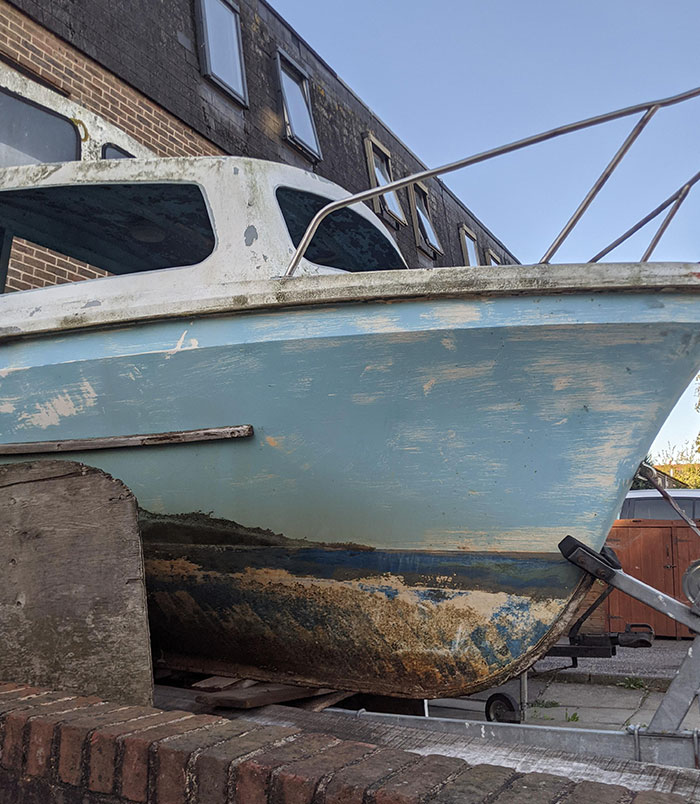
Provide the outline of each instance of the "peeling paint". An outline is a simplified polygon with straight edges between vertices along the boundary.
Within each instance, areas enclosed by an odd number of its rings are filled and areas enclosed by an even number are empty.
[[[18,417],[18,427],[36,427],[43,429],[58,425],[63,418],[72,417],[97,404],[97,395],[90,383],[84,380],[74,389],[70,389],[57,395],[45,403],[36,404],[33,413],[22,412]]]

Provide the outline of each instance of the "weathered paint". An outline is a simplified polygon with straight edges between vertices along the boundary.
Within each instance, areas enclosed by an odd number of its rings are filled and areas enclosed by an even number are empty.
[[[578,577],[556,553],[557,542],[568,533],[599,549],[640,460],[697,367],[700,306],[681,294],[666,294],[662,308],[642,293],[496,298],[474,315],[475,300],[439,299],[258,312],[67,333],[6,343],[0,355],[0,403],[14,408],[0,415],[0,433],[7,442],[179,430],[249,421],[257,436],[242,442],[144,448],[72,456],[102,467],[131,486],[143,508],[168,515],[200,510],[254,528],[247,542],[234,533],[222,539],[205,528],[196,545],[175,544],[167,532],[146,546],[153,633],[160,646],[229,658],[248,674],[263,678],[284,672],[301,681],[395,694],[429,696],[463,693],[502,680],[534,660],[567,625]],[[272,531],[261,546],[258,527]],[[176,348],[195,338],[196,348]],[[71,406],[51,403],[68,397]]]
[[[446,306],[451,323],[460,304],[471,309],[476,300],[439,300],[254,313],[41,337],[5,344],[0,357],[0,401],[15,408],[0,415],[0,434],[5,443],[184,430],[248,422],[258,436],[247,442],[142,450],[136,462],[128,451],[101,456],[98,464],[133,488],[143,508],[170,513],[199,510],[307,540],[360,542],[377,547],[437,550],[531,550],[552,552],[565,533],[600,547],[636,468],[669,410],[697,368],[698,306],[679,294],[667,294],[663,309],[649,305],[649,296],[641,294],[491,299],[478,324],[468,312],[461,327],[430,329]],[[368,333],[371,316],[377,314],[383,331],[390,316],[393,332]],[[176,350],[185,330],[198,347]],[[443,349],[445,336],[454,342],[455,350]],[[94,464],[96,456],[78,454],[78,458]],[[376,364],[385,371],[365,371]]]
[[[581,582],[580,573],[557,554],[436,553],[363,549],[359,546],[286,544],[282,536],[208,521],[201,515],[171,519],[142,514],[152,636],[155,650],[226,663],[232,671],[263,679],[283,676],[296,681],[383,694],[423,697],[463,694],[498,683],[528,664],[558,636],[567,621],[565,614]]]

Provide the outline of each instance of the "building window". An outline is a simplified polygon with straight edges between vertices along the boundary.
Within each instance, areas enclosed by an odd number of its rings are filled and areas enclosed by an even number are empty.
[[[108,143],[104,145],[103,144],[101,153],[102,159],[117,159],[134,158],[134,155],[119,147],[111,143]]]
[[[427,189],[423,184],[417,183],[409,186],[409,196],[411,200],[411,210],[412,214],[417,246],[431,256],[435,256],[434,252],[442,253],[442,248],[433,225],[429,209],[429,199]]]
[[[198,0],[197,6],[200,49],[204,75],[208,77],[244,105],[248,103],[241,37],[240,15],[236,6],[228,0]]]
[[[277,54],[286,137],[298,146],[314,159],[318,161],[322,158],[311,107],[310,88],[307,74],[294,62],[282,52]]]
[[[466,266],[476,266],[480,264],[478,253],[477,238],[475,233],[464,224],[460,228],[460,242],[464,263]]]
[[[485,254],[486,252],[486,265],[501,265],[502,261],[498,255],[490,248],[487,248]]]
[[[72,121],[44,107],[39,106],[0,88],[0,168],[22,165],[80,160],[81,151],[80,133]]]
[[[364,139],[364,144],[371,187],[383,187],[393,181],[390,152],[375,139],[371,134],[367,134]],[[375,214],[387,213],[400,223],[407,224],[396,190],[371,200]]]

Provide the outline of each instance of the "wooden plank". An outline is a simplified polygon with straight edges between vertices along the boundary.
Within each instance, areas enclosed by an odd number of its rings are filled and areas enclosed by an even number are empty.
[[[245,688],[259,683],[251,679],[244,679],[220,676],[212,676],[191,684],[192,689],[203,692],[216,692],[234,688]]]
[[[330,689],[303,687],[285,684],[257,684],[247,688],[226,690],[221,692],[198,695],[195,701],[224,708],[248,709],[310,697],[327,695],[336,691]]]
[[[0,678],[99,696],[117,702],[148,704],[152,701],[152,675],[143,563],[136,502],[128,487],[99,470],[68,461],[47,461],[0,466],[0,549],[3,557],[0,579]]]
[[[198,429],[194,430],[106,437],[101,438],[69,439],[52,441],[24,442],[9,444],[0,444],[0,455],[40,454],[47,453],[62,453],[80,451],[157,446],[229,439],[248,438],[254,435],[253,425],[238,425],[234,426]]]
[[[197,694],[194,690],[162,684],[156,684],[154,688],[154,706],[160,709],[172,711],[173,710],[180,710],[190,712],[197,714],[209,714],[214,711],[214,707],[205,703],[201,703],[196,700]]]
[[[298,708],[313,712],[320,712],[354,695],[354,692],[338,691],[325,695],[317,696],[293,705]]]

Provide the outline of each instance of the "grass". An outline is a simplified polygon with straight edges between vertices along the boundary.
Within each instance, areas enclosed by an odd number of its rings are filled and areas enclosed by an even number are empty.
[[[646,689],[646,684],[643,679],[633,676],[626,677],[621,681],[616,683],[617,685],[626,689]]]

